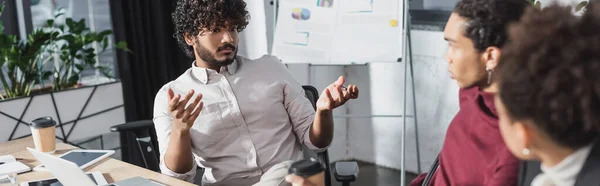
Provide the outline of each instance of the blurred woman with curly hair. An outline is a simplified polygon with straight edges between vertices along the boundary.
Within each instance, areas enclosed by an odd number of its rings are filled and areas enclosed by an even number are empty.
[[[600,4],[592,1],[581,16],[573,15],[570,7],[549,6],[541,10],[532,8],[527,11],[520,22],[509,29],[510,39],[505,48],[498,70],[499,93],[495,99],[500,121],[500,130],[506,144],[512,153],[520,159],[542,162],[536,166],[534,162],[525,164],[529,170],[523,171],[520,185],[545,186],[576,186],[600,185],[600,144],[597,140],[600,136]]]

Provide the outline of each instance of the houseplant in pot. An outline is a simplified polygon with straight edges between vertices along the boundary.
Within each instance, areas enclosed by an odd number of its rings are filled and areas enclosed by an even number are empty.
[[[0,78],[5,95],[0,94],[0,99],[7,99],[30,95],[36,84],[43,84],[38,89],[44,89],[45,82],[52,78],[52,90],[56,91],[68,88],[72,88],[79,82],[80,74],[86,67],[99,70],[105,77],[112,77],[107,67],[98,64],[96,59],[98,52],[94,45],[97,41],[102,47],[100,52],[104,52],[107,48],[109,43],[108,36],[113,33],[109,30],[98,32],[91,32],[85,23],[85,18],[75,22],[72,18],[66,18],[66,25],[55,25],[53,20],[47,20],[47,26],[39,29],[37,29],[30,34],[26,40],[20,40],[14,35],[8,35],[3,33],[3,25],[0,29],[0,66],[7,65],[7,70],[0,71]],[[58,62],[54,69],[43,69],[47,62]],[[115,47],[119,49],[128,50],[125,42],[118,42]],[[5,7],[0,5],[2,9]]]
[[[2,22],[0,22],[0,67],[4,67],[6,64],[6,70],[0,70],[0,81],[5,92],[4,95],[0,94],[0,99],[7,99],[29,95],[34,85],[44,79],[48,78],[50,74],[43,70],[40,65],[44,59],[42,59],[42,54],[45,46],[55,41],[58,37],[58,33],[52,32],[46,32],[42,30],[37,30],[30,34],[26,40],[18,40],[16,36],[4,34],[4,27]],[[2,14],[4,7],[3,3],[0,7],[0,15]]]
[[[37,29],[24,38],[18,38],[14,35],[8,35],[3,32],[3,24],[0,22],[0,82],[2,90],[0,90],[0,127],[7,130],[0,130],[0,142],[29,135],[27,123],[40,116],[50,116],[58,122],[57,137],[64,141],[79,140],[109,132],[110,126],[124,123],[124,115],[121,85],[119,81],[104,84],[80,86],[81,73],[86,69],[98,70],[106,77],[112,78],[108,68],[99,64],[97,58],[98,54],[109,48],[111,31],[92,32],[86,25],[84,18],[78,21],[68,18],[62,24],[55,24],[54,20],[48,20],[45,27]],[[128,50],[125,42],[118,42],[113,48]]]

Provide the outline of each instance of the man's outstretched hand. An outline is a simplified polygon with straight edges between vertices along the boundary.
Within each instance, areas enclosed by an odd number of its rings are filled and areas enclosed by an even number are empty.
[[[344,104],[349,100],[358,98],[359,91],[357,85],[350,85],[346,88],[342,87],[345,82],[345,78],[341,75],[338,80],[326,87],[325,89],[321,94],[317,102],[317,110],[324,111],[330,111]]]
[[[203,102],[201,102],[202,94],[198,94],[190,105],[186,107],[187,104],[190,100],[194,94],[194,90],[190,90],[180,102],[181,96],[180,94],[175,95],[171,88],[168,91],[168,106],[169,112],[173,119],[172,126],[173,130],[185,130],[189,131],[189,129],[193,126],[194,122],[199,115],[201,111],[203,106]]]

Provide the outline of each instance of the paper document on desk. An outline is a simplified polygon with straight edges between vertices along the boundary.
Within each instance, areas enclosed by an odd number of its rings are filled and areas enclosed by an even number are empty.
[[[0,156],[0,175],[4,175],[12,173],[19,173],[26,172],[32,170],[28,166],[18,161],[17,161],[15,157],[11,155],[3,155],[5,156]]]

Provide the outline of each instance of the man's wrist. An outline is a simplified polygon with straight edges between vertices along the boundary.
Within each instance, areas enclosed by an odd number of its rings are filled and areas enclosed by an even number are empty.
[[[172,137],[174,135],[181,137],[185,136],[189,136],[190,132],[190,129],[181,128],[177,128],[173,127],[171,133]]]
[[[316,113],[317,115],[322,116],[332,115],[332,110],[318,109],[317,108]]]

